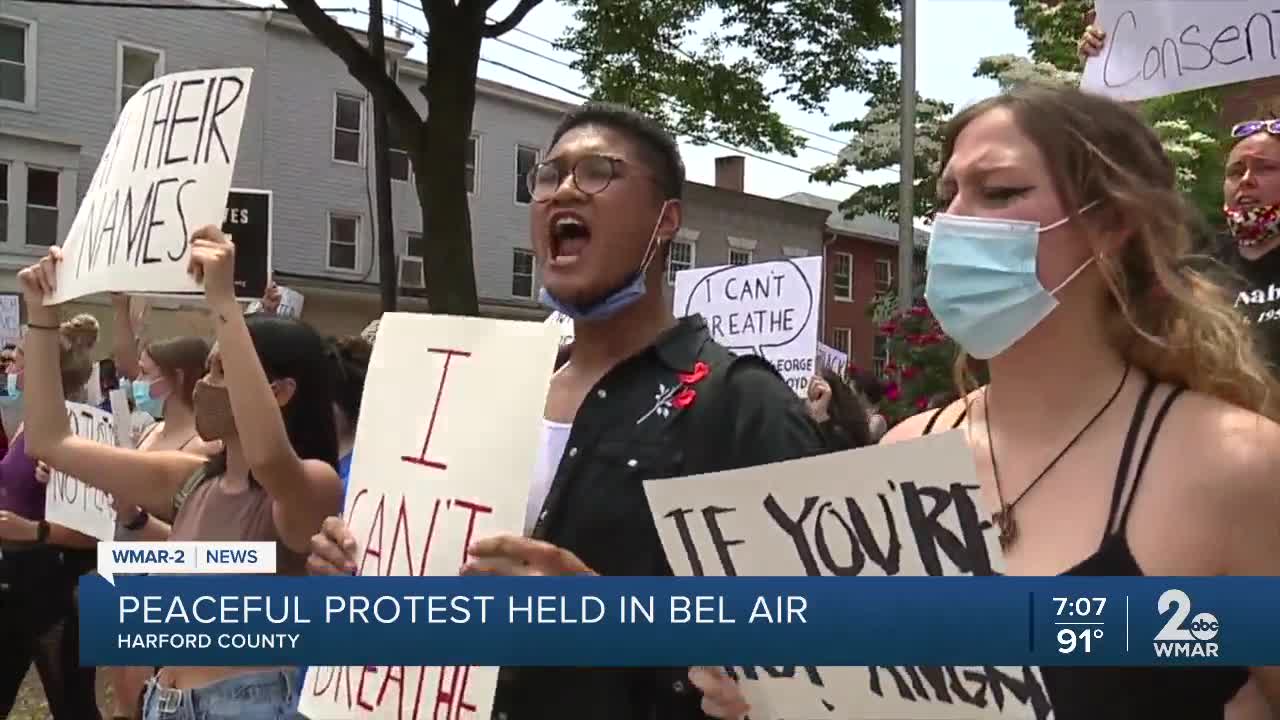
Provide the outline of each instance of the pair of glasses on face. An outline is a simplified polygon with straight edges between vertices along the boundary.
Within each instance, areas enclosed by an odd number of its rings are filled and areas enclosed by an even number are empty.
[[[1271,119],[1269,120],[1252,120],[1239,123],[1234,126],[1231,131],[1231,137],[1235,139],[1242,139],[1264,131],[1271,135],[1275,135],[1280,136],[1280,119]]]
[[[563,162],[540,162],[532,168],[526,177],[527,188],[533,200],[540,202],[548,200],[555,194],[562,184],[567,174],[571,177],[574,187],[583,194],[592,196],[604,191],[616,178],[620,177],[619,168],[629,164],[624,159],[609,156],[592,154],[583,156],[574,162],[566,173]]]

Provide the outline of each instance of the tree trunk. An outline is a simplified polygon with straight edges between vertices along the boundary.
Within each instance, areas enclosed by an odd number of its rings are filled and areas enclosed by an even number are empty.
[[[371,93],[373,101],[373,138],[375,178],[376,219],[376,238],[378,253],[381,306],[383,312],[394,312],[397,308],[397,298],[398,266],[396,253],[389,169],[389,142],[388,109],[384,92],[375,90]],[[381,0],[369,0],[369,44],[372,57],[381,67],[387,67]]]
[[[424,236],[430,256],[425,263],[426,294],[432,313],[460,315],[479,315],[479,307],[473,255],[469,202],[464,184],[467,144],[471,135],[480,47],[484,25],[484,3],[464,3],[450,9],[456,14],[446,30],[433,32],[428,47],[429,72],[425,87],[428,110],[426,119],[421,127],[422,141],[414,158],[416,188],[423,211]]]

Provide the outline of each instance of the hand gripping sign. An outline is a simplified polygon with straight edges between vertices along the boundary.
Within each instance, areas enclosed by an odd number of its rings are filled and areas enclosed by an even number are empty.
[[[755,354],[772,362],[793,389],[803,396],[813,372],[818,340],[818,297],[821,288],[822,257],[773,260],[747,265],[687,270],[676,275],[674,312],[679,316],[702,314],[714,339],[735,352]]]

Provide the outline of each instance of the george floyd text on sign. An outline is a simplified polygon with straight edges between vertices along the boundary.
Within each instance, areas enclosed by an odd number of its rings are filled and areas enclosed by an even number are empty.
[[[456,576],[466,559],[466,549],[473,540],[503,532],[521,534],[529,492],[527,479],[534,468],[541,421],[558,342],[556,329],[541,323],[399,313],[383,314],[361,405],[368,409],[358,429],[344,515],[358,544],[357,576]],[[497,680],[497,667],[311,667],[303,684],[300,712],[312,720],[374,718],[490,717]],[[512,353],[546,361],[510,363]],[[504,397],[498,409],[485,399]],[[417,402],[405,405],[407,394]]]
[[[107,144],[63,246],[64,260],[58,269],[57,290],[45,302],[55,304],[98,292],[194,293],[202,289],[187,273],[189,236],[203,225],[222,225],[250,89],[252,68],[182,71],[156,79],[143,86],[125,105]]]
[[[674,291],[674,312],[678,317],[699,314],[704,317],[713,338],[734,352],[755,354],[770,361],[794,390],[803,397],[814,371],[819,331],[819,302],[822,284],[822,257],[765,261],[752,264],[693,269],[677,272]]]
[[[1108,34],[1102,53],[1087,62],[1082,79],[1082,88],[1124,101],[1139,100],[1186,91],[1280,75],[1280,3],[1275,0],[1096,0],[1096,24]]]
[[[105,541],[114,540],[116,525],[116,513],[112,505],[112,496],[104,491],[87,485],[61,471],[51,468],[46,494],[45,520]],[[121,428],[128,432],[129,416],[127,398],[117,390],[110,396],[112,413],[93,406],[67,401],[66,406],[68,423],[72,434],[107,445],[129,446],[129,442],[122,442]]]
[[[646,482],[645,492],[673,573],[682,576],[988,576],[1004,570],[998,535],[980,501],[976,469],[962,430],[904,442],[707,475]],[[858,668],[810,667],[731,668],[754,710],[751,720],[870,720],[956,720],[976,718],[1046,720],[1052,710],[1037,667],[922,667]]]

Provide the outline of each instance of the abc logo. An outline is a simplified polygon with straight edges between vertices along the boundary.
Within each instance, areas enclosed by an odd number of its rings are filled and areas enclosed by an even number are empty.
[[[1219,624],[1217,618],[1211,613],[1203,612],[1196,615],[1191,621],[1189,628],[1190,632],[1195,639],[1201,641],[1208,641],[1213,639],[1219,634]]]

